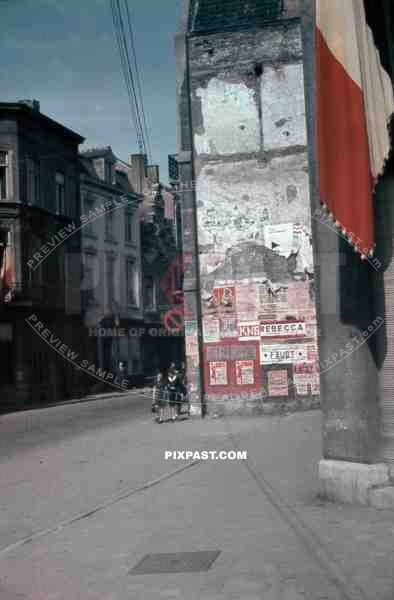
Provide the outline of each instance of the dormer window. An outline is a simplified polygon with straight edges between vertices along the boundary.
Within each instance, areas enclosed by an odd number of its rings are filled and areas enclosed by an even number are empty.
[[[107,161],[105,161],[105,181],[110,184],[114,183],[113,182],[114,177],[114,173],[113,164]]]

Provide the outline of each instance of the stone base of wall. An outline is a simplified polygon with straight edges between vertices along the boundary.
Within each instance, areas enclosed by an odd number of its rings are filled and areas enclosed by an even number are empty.
[[[299,412],[317,409],[321,407],[320,397],[313,396],[302,398],[292,401],[271,401],[265,400],[249,402],[244,400],[228,402],[207,403],[207,416],[216,418],[222,416],[232,415],[247,416],[272,415],[284,415]]]
[[[394,483],[390,476],[390,468],[386,463],[371,464],[355,463],[336,460],[320,460],[319,467],[320,495],[327,500],[370,506],[379,509],[394,509]]]

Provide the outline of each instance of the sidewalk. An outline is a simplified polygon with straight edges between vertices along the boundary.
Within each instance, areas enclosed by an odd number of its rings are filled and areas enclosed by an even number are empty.
[[[154,425],[150,422],[141,423],[131,433],[129,450],[130,465],[145,452],[145,482],[97,507],[94,513],[81,515],[61,527],[7,553],[0,561],[0,598],[7,600],[176,600],[367,600],[393,600],[393,550],[394,514],[390,511],[325,503],[317,497],[317,466],[321,450],[319,410],[282,417],[195,419],[182,423]],[[130,570],[147,554],[220,551],[210,569],[204,572],[145,574],[131,574]],[[247,451],[248,460],[164,460],[165,450],[235,450]]]
[[[0,412],[0,416],[32,411],[41,411],[50,408],[86,403],[88,402],[104,400],[112,398],[119,398],[127,396],[139,396],[142,394],[147,394],[151,393],[151,388],[146,386],[139,388],[134,388],[126,389],[123,391],[117,392],[115,387],[113,392],[90,394],[76,398],[66,399],[55,402],[47,402],[26,404],[23,406],[8,407],[4,412]]]

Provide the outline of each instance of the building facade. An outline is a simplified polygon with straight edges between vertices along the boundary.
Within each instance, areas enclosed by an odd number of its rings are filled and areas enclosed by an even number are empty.
[[[141,339],[139,332],[143,325],[143,285],[140,228],[140,196],[133,191],[129,174],[131,167],[117,159],[110,147],[85,150],[80,156],[81,176],[81,199],[83,262],[82,298],[84,321],[95,349],[94,364],[104,372],[126,380],[133,385],[141,379],[143,371]],[[98,378],[96,388],[103,387],[103,382]]]
[[[301,13],[297,2],[273,0],[262,2],[227,1],[216,3],[205,1],[185,3],[180,32],[176,41],[178,68],[178,120],[180,144],[177,158],[182,196],[183,238],[184,255],[190,259],[184,275],[184,293],[190,316],[184,316],[188,378],[203,410],[252,411],[268,402],[310,406],[319,404],[319,368],[310,200]]]
[[[183,313],[181,286],[182,256],[180,231],[177,225],[177,195],[171,187],[160,183],[160,175],[157,166],[153,172],[149,167],[145,191],[145,207],[142,231],[143,263],[145,303],[144,308],[145,331],[144,342],[145,373],[153,376],[159,368],[167,368],[172,361],[179,363],[184,361],[184,346]]]
[[[197,257],[185,277],[185,297],[197,317],[186,324],[187,367],[203,411],[211,400],[212,385],[230,399],[237,397],[236,387],[227,392],[225,384],[242,385],[258,377],[257,358],[260,347],[260,382],[269,399],[277,397],[286,389],[285,369],[297,403],[304,393],[321,395],[323,455],[319,467],[322,494],[332,499],[390,508],[394,506],[393,466],[394,460],[393,395],[393,255],[393,151],[387,155],[373,191],[372,228],[376,246],[373,259],[362,261],[346,230],[325,209],[320,187],[322,145],[317,132],[319,88],[317,56],[321,57],[316,27],[334,6],[335,18],[326,22],[324,31],[337,53],[346,45],[348,53],[372,77],[384,69],[392,84],[394,71],[393,9],[390,0],[361,0],[356,3],[304,0],[254,3],[230,0],[219,3],[207,1],[185,3],[179,35],[176,42],[178,63],[178,124],[180,135],[178,158],[181,182],[192,182],[183,194],[184,249]],[[360,198],[350,196],[357,187],[357,178],[370,181],[372,158],[365,172],[341,174],[332,169],[333,187],[349,189],[346,201],[358,215]],[[348,118],[340,139],[351,145],[364,120]],[[342,18],[348,25],[353,11],[364,20],[356,35],[349,38],[347,27],[328,28]],[[332,101],[341,106],[341,119],[346,106],[353,110],[344,86],[332,87]],[[340,79],[349,81],[346,64],[333,60],[333,68]],[[371,131],[367,121],[370,148],[385,131]],[[255,284],[260,287],[260,312],[255,312]],[[223,333],[229,330],[235,341],[223,342]],[[335,110],[325,101],[325,106],[335,120]],[[361,41],[368,38],[369,58]],[[247,386],[244,390],[245,408],[249,398]],[[385,90],[388,107],[391,85]],[[313,255],[307,242],[313,236]],[[341,35],[346,35],[346,44],[339,44]],[[248,348],[248,354],[240,356],[241,348]],[[376,105],[380,101],[376,84]]]
[[[0,341],[1,347],[1,410],[11,407],[20,407],[43,402],[53,402],[77,395],[84,389],[84,374],[67,356],[66,348],[80,357],[85,353],[85,340],[80,311],[80,272],[71,268],[74,258],[80,256],[79,209],[79,178],[78,147],[83,141],[82,137],[42,114],[37,100],[0,104],[0,190],[1,269]]]

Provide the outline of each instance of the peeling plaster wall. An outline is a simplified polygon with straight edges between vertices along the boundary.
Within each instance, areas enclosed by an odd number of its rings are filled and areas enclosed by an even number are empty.
[[[194,138],[194,145],[198,154],[218,154],[222,155],[246,152],[255,152],[259,150],[260,142],[260,136],[258,112],[254,91],[250,89],[243,83],[233,83],[224,81],[213,77],[206,88],[198,88],[195,95],[200,98],[202,114],[203,130],[201,134],[195,133]]]
[[[212,161],[203,166],[197,179],[198,224],[200,252],[224,253],[233,246],[242,242],[251,241],[264,245],[264,225],[294,222],[301,223],[310,228],[308,165],[306,152],[274,158],[264,163],[255,159],[250,160]]]
[[[261,82],[261,96],[263,100],[263,107],[262,114],[265,150],[272,150],[285,148],[298,145],[305,146],[307,142],[306,135],[303,65],[300,63],[275,67],[269,67],[263,71]]]
[[[300,23],[298,19],[288,19],[259,29],[193,36],[189,40],[189,71],[192,139],[194,143],[194,167],[202,311],[205,395],[212,411],[235,408],[239,399],[246,411],[263,402],[262,391],[276,401],[309,401],[318,399],[317,354],[317,334],[311,237],[307,144]],[[189,364],[193,362],[198,340],[194,319],[186,319],[186,351]],[[285,392],[286,375],[295,379]],[[305,384],[304,362],[311,382]],[[299,328],[294,335],[288,331]]]

